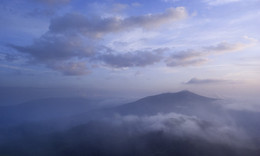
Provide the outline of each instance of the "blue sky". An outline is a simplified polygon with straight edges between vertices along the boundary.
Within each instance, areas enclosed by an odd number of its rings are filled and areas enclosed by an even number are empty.
[[[12,0],[1,0],[0,5],[0,86],[7,87],[69,88],[81,88],[101,94],[146,95],[163,92],[171,92],[186,89],[213,96],[226,97],[243,94],[243,95],[259,97],[260,87],[260,56],[259,52],[260,48],[259,41],[260,32],[259,28],[260,22],[259,0],[198,0],[194,1],[188,0],[156,0],[152,1],[144,0],[140,1],[122,0],[85,1],[81,0]]]

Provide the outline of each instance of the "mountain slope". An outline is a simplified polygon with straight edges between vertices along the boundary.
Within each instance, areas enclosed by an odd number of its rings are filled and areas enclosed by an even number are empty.
[[[154,114],[159,113],[180,112],[184,113],[185,112],[189,112],[189,109],[193,111],[197,109],[210,109],[216,105],[211,104],[218,99],[210,98],[198,95],[189,91],[180,91],[182,92],[172,93],[165,93],[157,95],[146,97],[134,102],[123,105],[116,108],[117,111],[123,114]]]
[[[24,122],[33,121],[38,121],[55,119],[62,118],[81,113],[88,111],[97,107],[96,103],[99,101],[95,100],[82,98],[46,98],[48,99],[43,99],[35,100],[20,104],[19,105],[11,106],[0,107],[0,121],[3,125],[4,123],[9,124],[16,124]]]
[[[117,115],[139,115],[137,116],[154,115],[160,113],[172,113],[170,112],[176,113],[196,116],[209,119],[217,118],[220,115],[224,115],[225,113],[220,106],[214,103],[219,99],[210,98],[198,95],[193,93],[189,91],[183,91],[175,93],[165,93],[157,95],[151,96],[146,97],[136,101],[118,106],[110,108],[91,111],[78,115],[72,118],[73,122],[77,123],[78,122],[83,123],[87,121],[105,118]],[[210,113],[210,118],[209,116]]]

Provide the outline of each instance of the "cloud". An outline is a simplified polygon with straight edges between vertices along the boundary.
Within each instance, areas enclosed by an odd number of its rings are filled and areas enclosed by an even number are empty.
[[[184,7],[178,7],[176,8],[168,8],[165,12],[156,14],[151,14],[121,18],[115,16],[111,17],[102,17],[94,16],[90,17],[82,14],[71,13],[58,17],[52,19],[50,23],[49,30],[39,38],[34,40],[33,44],[26,46],[22,46],[11,44],[8,46],[28,56],[29,63],[36,64],[43,64],[47,67],[54,70],[59,71],[66,75],[80,75],[89,73],[89,69],[84,69],[89,60],[95,60],[98,62],[102,61],[107,65],[118,68],[124,67],[145,66],[161,61],[162,57],[158,49],[146,52],[141,50],[132,52],[127,52],[120,54],[111,53],[117,50],[107,50],[106,45],[100,39],[103,35],[137,28],[148,29],[157,27],[167,23],[169,23],[184,19],[188,14]],[[126,6],[119,4],[115,7],[123,9]],[[56,1],[45,1],[51,3],[58,2]],[[81,63],[76,63],[77,60]],[[105,51],[108,53],[101,53]]]
[[[35,0],[38,2],[50,5],[57,5],[69,3],[71,0]]]
[[[182,51],[174,53],[167,58],[165,58],[164,52],[169,50],[169,48],[162,48],[150,50],[139,50],[127,52],[119,53],[112,49],[106,47],[95,42],[96,40],[86,38],[82,39],[82,37],[78,35],[70,35],[69,37],[65,35],[54,35],[51,33],[47,33],[40,38],[35,40],[33,44],[28,46],[19,46],[10,44],[9,46],[21,52],[30,56],[30,62],[34,63],[39,63],[44,64],[48,67],[57,71],[59,71],[66,75],[82,75],[90,72],[88,69],[84,70],[84,66],[91,61],[96,63],[99,62],[103,62],[104,64],[114,68],[135,67],[142,67],[154,64],[164,60],[167,66],[173,67],[180,66],[189,66],[200,65],[207,62],[209,55],[215,55],[241,50],[249,45],[245,44],[239,43],[231,43],[223,42],[213,46],[207,46],[197,50],[191,50]],[[83,66],[82,63],[76,64],[75,60],[86,63]],[[69,62],[75,62],[73,63],[67,63]],[[65,70],[66,67],[69,70]]]
[[[197,66],[205,63],[209,60],[202,58],[200,58],[198,59],[184,60],[168,59],[166,64],[168,64],[166,65],[172,67],[181,66],[185,66],[183,67],[188,66]]]
[[[209,5],[214,6],[215,6],[227,4],[242,1],[240,0],[205,0],[203,1]]]
[[[35,40],[33,44],[29,46],[19,46],[10,44],[11,47],[23,53],[28,54],[34,58],[36,60],[41,62],[48,61],[56,61],[69,59],[75,57],[80,58],[87,57],[94,54],[95,52],[94,47],[91,46],[89,42],[85,42],[79,38],[75,36],[76,37],[69,37],[45,34],[40,38]]]
[[[225,53],[237,51],[241,50],[249,46],[248,44],[236,43],[232,43],[222,42],[216,45],[203,47],[200,49],[195,50],[191,49],[190,50],[182,51],[174,53],[168,58],[165,61],[168,67],[169,66],[173,67],[178,66],[186,66],[199,65],[204,63],[208,61],[208,56],[213,55],[223,54]]]
[[[202,55],[203,57],[203,53],[199,52],[196,52],[192,50],[186,50],[188,51],[183,51],[172,54],[166,61],[167,66],[175,67],[176,66],[184,66],[199,65],[204,63],[208,61],[207,60],[206,58],[201,58]]]
[[[126,9],[128,6],[127,4],[115,3],[114,5],[113,3],[112,10],[114,12],[120,12]]]
[[[133,2],[131,5],[131,6],[135,7],[139,7],[143,5],[137,2]]]
[[[162,2],[171,3],[177,2],[181,0],[161,0]]]
[[[73,13],[67,14],[63,16],[52,19],[49,29],[51,33],[60,34],[68,33],[71,34],[79,33],[88,37],[100,37],[108,33],[117,32],[135,28],[154,28],[160,26],[164,24],[181,20],[188,16],[186,9],[182,7],[175,8],[171,8],[167,9],[164,13],[152,14],[136,16],[131,16],[126,18],[112,17],[105,18],[99,17],[88,17],[84,15],[80,14]]]
[[[230,80],[216,79],[203,79],[193,78],[191,79],[184,84],[216,84],[223,83],[232,82]]]
[[[217,44],[219,45],[213,46],[204,47],[203,50],[204,51],[208,53],[219,54],[229,52],[238,51],[243,49],[247,47],[248,46],[247,44],[239,43],[234,43],[220,42],[222,43]]]
[[[47,65],[48,67],[57,71],[59,71],[63,73],[65,75],[84,75],[89,73],[91,72],[87,69],[86,64],[87,63],[81,62],[60,62],[56,64],[54,63],[50,63],[52,64]]]
[[[65,75],[81,75],[88,74],[89,70],[86,67],[86,62],[90,56],[93,56],[97,50],[93,43],[92,46],[90,41],[86,42],[82,40],[76,36],[72,37],[59,36],[50,34],[45,34],[40,38],[35,40],[33,44],[28,46],[21,46],[10,44],[9,46],[24,54],[29,56],[28,59],[28,63],[33,64],[45,64],[47,67],[56,71],[59,71]]]
[[[108,65],[116,68],[131,67],[141,67],[153,64],[158,62],[162,60],[163,56],[162,55],[165,50],[168,50],[166,49],[155,49],[157,50],[147,51],[139,51],[129,52],[121,54],[111,54],[113,53],[107,54],[102,55],[98,58]]]
[[[56,13],[54,9],[49,8],[43,9],[36,8],[34,9],[33,10],[28,12],[26,15],[33,17],[47,17],[52,16]]]
[[[123,125],[127,125],[133,128],[138,127],[137,131],[142,131],[146,133],[156,131],[160,131],[164,132],[167,136],[178,136],[182,138],[198,138],[217,143],[223,143],[233,145],[241,145],[248,141],[247,135],[242,131],[236,128],[234,125],[204,120],[194,116],[190,116],[182,114],[174,113],[160,114],[148,116],[137,116],[133,115],[123,116],[117,115],[113,120],[109,120],[112,124],[116,124],[121,126]]]

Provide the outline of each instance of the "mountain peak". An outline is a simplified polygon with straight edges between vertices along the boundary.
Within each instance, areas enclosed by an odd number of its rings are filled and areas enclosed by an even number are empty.
[[[183,90],[183,91],[172,93],[164,93],[143,98],[134,102],[119,106],[118,108],[119,112],[123,113],[124,114],[152,114],[160,112],[180,112],[199,108],[204,107],[202,108],[211,107],[210,103],[218,99],[216,99],[203,96],[194,93],[187,90]]]
[[[216,100],[216,99],[203,96],[199,95],[188,90],[183,90],[178,92],[172,93],[164,93],[156,95],[146,97],[139,100],[137,101],[145,101],[149,102],[156,101],[166,101],[170,102],[177,101],[199,101],[204,100],[202,101],[209,100]]]
[[[196,94],[188,90],[183,90],[175,93],[178,94]]]
[[[176,93],[193,93],[191,91],[187,90],[183,90],[178,92]]]

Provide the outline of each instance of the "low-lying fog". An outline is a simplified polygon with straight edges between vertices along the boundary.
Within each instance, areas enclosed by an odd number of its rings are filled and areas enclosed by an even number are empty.
[[[84,98],[51,98],[35,100],[16,105],[0,107],[0,155],[27,156],[33,155],[54,156],[59,155],[63,156],[70,155],[98,155],[143,155],[177,155],[200,156],[204,155],[217,156],[256,156],[260,155],[260,113],[257,109],[258,105],[256,104],[249,105],[243,101],[228,100],[204,97],[188,91],[182,91],[175,93],[167,93],[146,97],[136,101],[113,105],[113,101]]]

